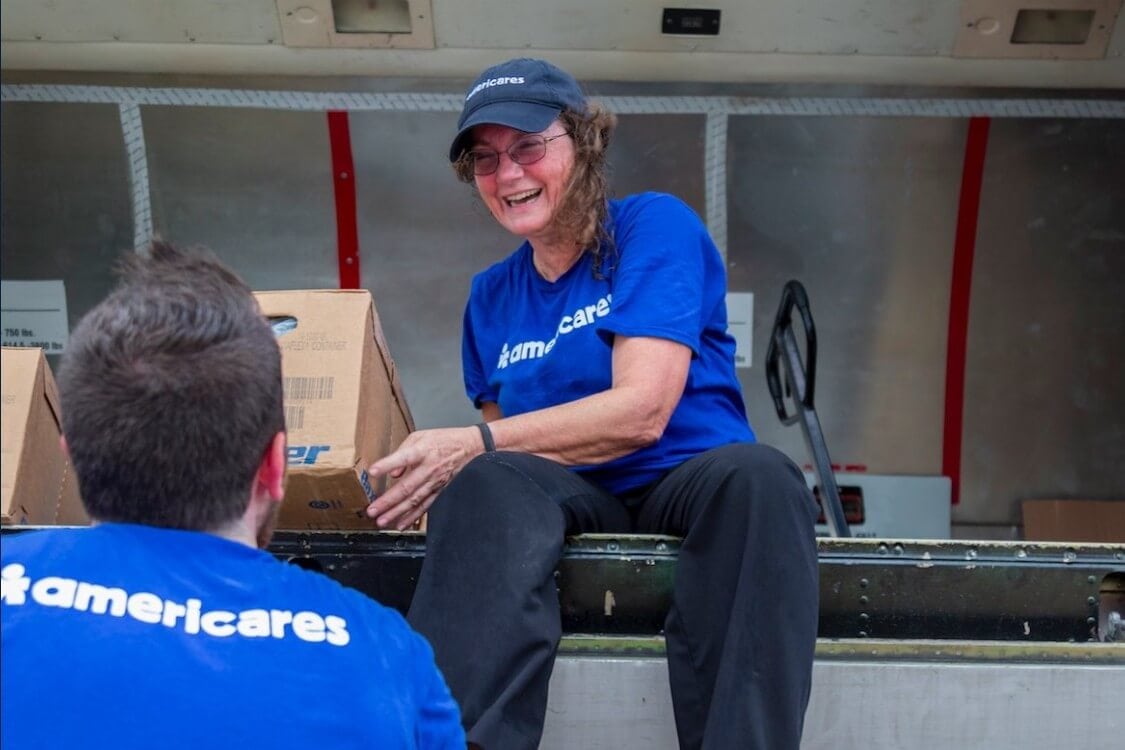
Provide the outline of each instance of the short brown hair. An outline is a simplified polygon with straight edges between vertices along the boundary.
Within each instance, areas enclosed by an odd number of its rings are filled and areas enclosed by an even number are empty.
[[[58,376],[63,426],[84,503],[92,519],[204,531],[217,530],[244,514],[257,468],[274,435],[284,429],[280,352],[274,336],[247,285],[205,248],[182,250],[166,242],[154,242],[146,253],[132,254],[121,263],[119,287],[84,317],[71,336]]]

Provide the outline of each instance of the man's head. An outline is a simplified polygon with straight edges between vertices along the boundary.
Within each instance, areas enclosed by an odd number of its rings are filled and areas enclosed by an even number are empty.
[[[71,336],[58,378],[62,407],[63,430],[87,511],[96,520],[215,532],[242,518],[261,481],[260,470],[264,457],[277,453],[278,434],[284,432],[280,355],[276,340],[248,287],[212,254],[199,248],[187,252],[157,241],[147,254],[132,256],[123,262],[120,286],[85,316]]]

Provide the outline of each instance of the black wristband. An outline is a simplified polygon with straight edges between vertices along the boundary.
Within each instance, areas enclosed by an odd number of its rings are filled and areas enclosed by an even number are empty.
[[[493,437],[490,429],[485,421],[477,424],[477,426],[481,434],[485,452],[495,452],[496,449]]]

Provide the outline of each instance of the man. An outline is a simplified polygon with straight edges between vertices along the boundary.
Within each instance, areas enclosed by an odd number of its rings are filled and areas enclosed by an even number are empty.
[[[126,262],[121,285],[75,329],[59,375],[64,438],[93,527],[18,533],[4,538],[2,553],[2,632],[0,742],[5,748],[203,748],[465,748],[458,710],[425,643],[396,613],[321,575],[281,563],[265,551],[284,492],[286,452],[279,348],[248,287],[210,254],[155,243],[148,254]]]

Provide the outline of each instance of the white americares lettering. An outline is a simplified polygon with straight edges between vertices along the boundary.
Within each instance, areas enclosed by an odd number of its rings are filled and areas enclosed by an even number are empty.
[[[303,611],[296,613],[293,617],[292,628],[297,637],[309,642],[321,642],[325,640],[325,622],[321,616],[312,612]]]
[[[525,79],[522,75],[517,77],[500,77],[484,80],[472,89],[466,97],[466,102],[482,90],[496,86],[516,84],[521,84],[525,83]]]
[[[35,582],[31,589],[31,597],[37,603],[43,606],[67,608],[73,606],[77,585],[76,581],[55,577],[47,577]]]
[[[161,623],[162,615],[163,601],[155,595],[147,592],[139,592],[130,596],[127,605],[127,611],[130,616],[139,621],[151,624]]]
[[[187,613],[187,606],[170,601],[165,600],[163,615],[161,622],[164,626],[174,628],[179,617],[184,617]]]
[[[110,588],[80,581],[75,597],[74,608],[80,611],[88,611],[98,614],[110,614],[114,616],[124,616],[128,597],[125,591],[119,588]]]
[[[560,335],[566,335],[593,323],[599,318],[607,316],[611,310],[612,294],[608,294],[594,303],[585,305],[570,313],[562,316],[557,326],[554,337],[550,341],[530,340],[517,343],[509,347],[507,343],[503,344],[496,369],[503,369],[512,364],[525,360],[541,358],[552,351]]]
[[[201,629],[201,614],[202,602],[198,599],[193,598],[187,600],[186,605],[187,613],[185,619],[184,627],[185,633],[194,635],[199,633]]]
[[[227,637],[235,634],[237,630],[233,624],[235,617],[234,613],[227,611],[217,610],[204,613],[201,618],[201,628],[204,633],[216,637]]]
[[[271,630],[271,635],[275,638],[283,638],[285,634],[285,626],[292,622],[293,616],[291,612],[282,610],[270,610]]]
[[[350,636],[346,629],[346,622],[344,619],[334,615],[329,615],[324,618],[327,629],[327,633],[326,640],[329,644],[337,646],[344,646],[348,644],[350,640]]]
[[[263,609],[245,610],[239,615],[237,627],[238,633],[243,636],[253,638],[271,636],[271,620],[269,612]]]
[[[0,602],[15,605],[21,605],[25,603],[30,584],[30,579],[26,577],[25,567],[17,562],[3,567],[0,571]]]
[[[49,576],[33,580],[22,563],[10,563],[0,571],[0,604],[19,608],[30,603],[43,607],[62,608],[93,615],[126,616],[137,622],[173,629],[182,628],[183,634],[195,636],[203,634],[218,638],[283,639],[292,636],[307,643],[326,643],[339,648],[351,642],[346,619],[336,615],[322,615],[316,612],[258,608],[234,612],[223,610],[205,610],[201,599],[189,598],[183,603],[164,599],[156,594],[143,591],[130,593],[123,589],[65,577]]]

